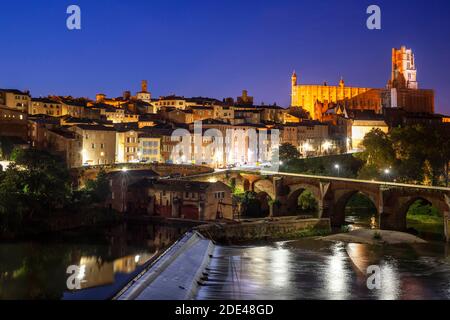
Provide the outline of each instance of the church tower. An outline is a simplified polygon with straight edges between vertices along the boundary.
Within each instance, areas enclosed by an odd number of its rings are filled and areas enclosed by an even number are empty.
[[[291,78],[291,106],[296,106],[297,104],[297,90],[298,92],[297,83],[297,75],[295,71],[294,71]]]
[[[151,103],[151,94],[152,93],[148,92],[148,84],[147,80],[142,80],[141,83],[141,91],[137,93],[136,98],[139,100],[149,103]]]
[[[392,72],[390,86],[395,88],[399,88],[418,89],[417,74],[415,63],[415,58],[413,53],[411,49],[407,49],[404,45],[400,49],[392,48]]]

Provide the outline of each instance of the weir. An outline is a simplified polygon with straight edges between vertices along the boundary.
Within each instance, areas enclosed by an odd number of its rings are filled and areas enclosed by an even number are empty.
[[[216,250],[215,242],[228,243],[235,243],[262,240],[278,240],[298,237],[299,233],[303,231],[322,231],[329,232],[331,228],[329,219],[281,219],[273,221],[263,220],[237,224],[211,224],[199,226],[187,233],[167,250],[152,264],[145,269],[114,297],[115,300],[189,300],[195,297],[202,279],[207,273],[207,269]]]
[[[195,231],[187,233],[158,258],[155,262],[142,272],[114,297],[114,300],[190,300],[195,296],[198,286],[198,282],[202,276],[203,272],[207,266],[214,249],[214,245],[211,241]]]

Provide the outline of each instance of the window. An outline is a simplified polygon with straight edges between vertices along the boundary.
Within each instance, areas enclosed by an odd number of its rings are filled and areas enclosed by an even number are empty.
[[[223,192],[215,192],[214,197],[216,199],[224,199],[225,197],[225,192],[221,191]]]
[[[92,150],[93,149],[95,149],[95,144],[93,142],[91,145]]]
[[[102,142],[100,145],[101,150],[102,149],[104,149],[104,144]]]

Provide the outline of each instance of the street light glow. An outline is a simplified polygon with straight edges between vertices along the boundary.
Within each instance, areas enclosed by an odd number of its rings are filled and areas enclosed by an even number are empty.
[[[330,141],[325,141],[322,146],[323,150],[327,151],[331,148],[332,144]]]

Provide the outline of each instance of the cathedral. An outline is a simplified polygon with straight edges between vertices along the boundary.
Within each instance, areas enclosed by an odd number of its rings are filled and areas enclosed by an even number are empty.
[[[419,89],[414,55],[411,49],[402,46],[401,49],[392,49],[392,69],[391,78],[388,82],[386,88],[371,88],[346,86],[342,77],[337,86],[331,86],[326,83],[319,85],[312,85],[298,84],[298,80],[296,72],[293,73],[291,80],[291,106],[296,107],[301,107],[308,112],[311,118],[315,120],[322,120],[322,115],[326,113],[328,110],[337,108],[351,110],[371,110],[377,113],[382,113],[383,108],[402,108],[409,112],[417,112],[434,113],[434,94],[433,90],[429,90]]]

